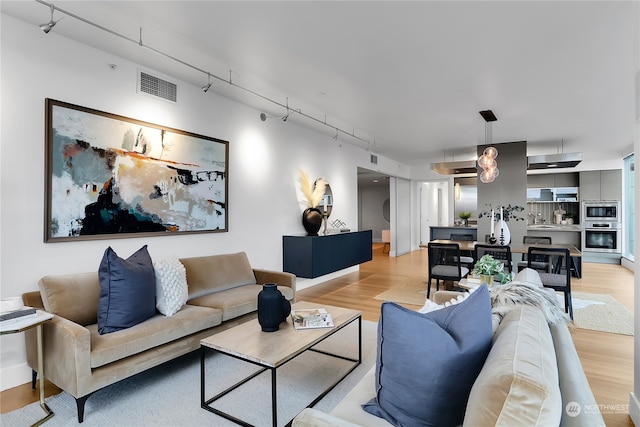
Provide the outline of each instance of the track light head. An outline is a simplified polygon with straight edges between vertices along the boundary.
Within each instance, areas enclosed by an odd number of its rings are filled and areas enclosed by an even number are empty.
[[[267,117],[265,113],[263,112],[261,113],[260,114],[260,120],[264,122],[265,120],[266,122]]]
[[[208,77],[208,83],[202,87],[202,91],[205,93],[207,93],[211,87],[212,85],[211,78],[211,74],[209,73],[207,73]]]
[[[55,22],[53,18],[55,9],[53,4],[50,5],[51,11],[51,18],[50,22],[39,25],[39,28],[46,34],[48,34],[53,27],[63,18],[59,18],[61,19]]]

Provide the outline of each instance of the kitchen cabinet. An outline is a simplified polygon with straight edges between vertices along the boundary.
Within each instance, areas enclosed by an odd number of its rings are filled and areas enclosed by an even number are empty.
[[[588,171],[580,172],[580,201],[594,200],[596,201],[609,200],[621,200],[622,196],[622,170],[616,170]]]
[[[541,174],[531,175],[527,175],[527,188],[547,188],[570,187],[577,187],[579,184],[579,175],[574,172],[570,173]]]

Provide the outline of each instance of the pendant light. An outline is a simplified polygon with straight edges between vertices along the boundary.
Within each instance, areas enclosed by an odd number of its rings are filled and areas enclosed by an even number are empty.
[[[499,171],[496,159],[498,155],[498,149],[491,145],[486,147],[482,155],[478,158],[477,163],[482,170],[480,174],[480,179],[482,183],[492,183],[499,174]],[[491,110],[484,110],[479,112],[485,120],[485,144],[490,144],[492,139],[491,130],[491,122],[498,120]]]

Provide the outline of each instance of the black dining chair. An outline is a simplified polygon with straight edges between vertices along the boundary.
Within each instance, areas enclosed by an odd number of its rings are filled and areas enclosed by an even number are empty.
[[[551,265],[546,262],[546,257],[538,257],[537,259],[531,260],[533,261],[530,266],[528,258],[528,254],[522,254],[522,261],[517,263],[518,271],[528,267],[539,271],[546,272],[550,271]],[[525,235],[523,238],[523,244],[552,244],[552,238],[547,236],[529,236]]]
[[[506,245],[504,246],[494,245],[476,244],[474,250],[474,257],[477,261],[483,256],[487,254],[492,256],[495,260],[499,260],[503,263],[505,267],[505,271],[512,272],[513,270],[512,255],[511,251],[510,246]]]
[[[458,243],[442,243],[428,242],[428,271],[427,298],[429,298],[432,279],[436,279],[436,291],[439,290],[440,280],[447,281],[459,281],[469,273],[469,268],[463,267],[461,261],[460,247]]]
[[[564,293],[565,311],[569,313],[571,319],[573,320],[573,313],[571,291],[571,261],[569,249],[563,248],[547,248],[530,246],[528,250],[528,258],[530,265],[539,261],[533,261],[542,259],[551,266],[549,272],[543,272],[539,271],[539,276],[544,287],[550,288]]]
[[[473,251],[461,250],[461,256],[460,260],[462,264],[471,270],[475,262],[474,256],[473,255]],[[450,236],[450,240],[455,241],[475,241],[473,234],[463,234],[451,233]]]

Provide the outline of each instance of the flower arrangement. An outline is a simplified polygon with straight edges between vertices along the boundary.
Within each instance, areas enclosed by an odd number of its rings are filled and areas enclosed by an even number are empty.
[[[507,283],[513,279],[513,273],[508,273],[504,271],[504,264],[500,261],[495,259],[489,254],[485,254],[477,261],[472,272],[473,276],[484,275],[497,277],[501,284]]]
[[[305,171],[301,169],[299,172],[299,176],[300,188],[306,200],[308,208],[314,208],[318,206],[322,200],[325,193],[326,186],[326,182],[324,178],[320,178],[313,182],[312,183]]]
[[[523,221],[524,218],[516,215],[515,212],[521,212],[525,209],[521,206],[513,206],[510,204],[506,206],[499,206],[494,209],[491,204],[485,204],[485,206],[489,206],[489,211],[483,211],[478,214],[478,218],[489,217],[489,219],[494,211],[495,220],[499,220],[503,219],[501,216],[504,215],[504,222],[508,222],[511,218],[515,221]]]

